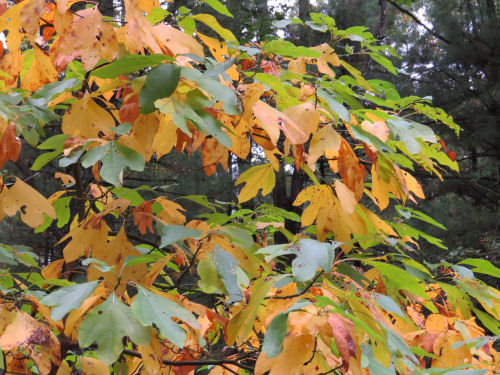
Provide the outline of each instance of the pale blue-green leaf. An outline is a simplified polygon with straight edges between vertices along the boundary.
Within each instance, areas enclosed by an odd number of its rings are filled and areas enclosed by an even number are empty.
[[[468,258],[458,263],[463,264],[469,265],[475,267],[471,271],[489,275],[500,279],[500,269],[498,268],[489,261],[485,259],[481,259],[477,258],[476,259]]]
[[[109,365],[115,362],[118,358],[123,349],[123,337],[129,337],[136,345],[145,346],[149,344],[151,340],[151,331],[149,327],[145,327],[135,318],[130,307],[119,300],[115,293],[112,293],[105,302],[96,307],[86,315],[80,326],[78,333],[79,346],[83,349],[88,347],[96,341],[98,346],[97,353],[97,358]]]
[[[180,240],[191,238],[197,239],[201,236],[202,232],[200,230],[186,227],[179,225],[167,225],[160,229],[161,240],[160,249],[174,243]]]
[[[283,342],[287,332],[287,327],[288,317],[290,312],[298,310],[312,303],[308,301],[303,301],[301,302],[297,302],[292,306],[284,312],[277,314],[273,319],[267,328],[262,349],[268,358],[273,358],[277,356],[282,352],[283,348]]]
[[[154,323],[159,329],[161,334],[169,340],[175,345],[182,349],[186,339],[185,330],[171,319],[175,317],[185,322],[191,327],[197,329],[201,328],[195,317],[187,310],[176,303],[151,292],[137,284],[138,293],[131,307],[134,316],[145,326],[150,326]]]
[[[99,282],[98,280],[81,284],[73,285],[61,288],[45,296],[40,302],[41,303],[47,306],[55,306],[51,311],[51,318],[55,321],[62,319],[67,313],[74,309],[78,309],[82,303],[96,288]]]
[[[324,243],[310,239],[304,239],[299,242],[299,245],[296,249],[297,256],[292,263],[292,272],[295,280],[301,282],[311,280],[315,275],[318,268],[322,269],[329,272],[332,266],[333,260],[335,255],[334,251],[338,244]]]
[[[232,303],[240,301],[244,299],[242,291],[238,284],[237,277],[237,272],[238,262],[236,258],[229,253],[224,250],[219,246],[215,245],[212,251],[213,261],[224,285],[229,294],[229,302]]]

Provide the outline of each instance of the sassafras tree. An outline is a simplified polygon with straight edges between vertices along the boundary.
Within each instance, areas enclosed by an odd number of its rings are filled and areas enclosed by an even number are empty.
[[[0,343],[5,373],[69,374],[75,368],[84,374],[139,373],[282,374],[392,374],[497,373],[499,356],[492,345],[499,334],[500,292],[477,278],[474,273],[500,277],[500,270],[484,259],[467,259],[458,264],[423,264],[414,259],[422,239],[444,247],[440,241],[408,225],[411,218],[441,225],[413,207],[426,196],[413,172],[418,169],[439,176],[444,168],[457,169],[430,126],[418,122],[424,117],[459,134],[459,125],[427,99],[414,96],[401,97],[389,82],[366,79],[349,61],[350,54],[366,54],[394,75],[398,73],[388,57],[393,49],[381,45],[362,27],[339,31],[331,17],[313,13],[305,26],[329,34],[331,43],[306,48],[278,38],[254,45],[240,45],[230,30],[223,28],[213,15],[185,12],[178,18],[168,16],[158,0],[124,0],[123,18],[103,17],[94,2],[28,0],[0,3],[0,23],[6,32],[0,62],[0,219],[21,222],[38,233],[55,232],[54,251],[37,262],[37,253],[17,244],[0,244],[0,260],[5,264],[0,275]],[[202,168],[208,177],[228,168],[229,160],[247,160],[252,149],[266,162],[252,166],[237,176],[238,200],[229,209],[202,196],[174,197],[159,186],[127,187],[127,181],[171,153],[201,153]],[[249,200],[268,196],[276,186],[276,175],[284,164],[310,179],[292,205],[303,208],[301,215],[264,204],[253,210],[240,207]],[[28,163],[32,171],[42,171],[52,186],[59,186],[51,195],[8,167],[31,148],[39,155]],[[195,219],[182,205],[187,199],[205,206],[209,213]],[[231,18],[229,11],[217,0],[204,1],[222,15]],[[303,230],[292,234],[284,225],[285,219],[299,221]],[[288,243],[275,242],[278,232]],[[354,48],[339,48],[347,40]],[[28,246],[29,238],[18,238]]]

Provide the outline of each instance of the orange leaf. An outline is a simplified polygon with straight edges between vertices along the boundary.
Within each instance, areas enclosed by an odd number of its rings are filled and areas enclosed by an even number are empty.
[[[54,174],[54,178],[59,179],[63,182],[64,186],[65,185],[71,184],[69,183],[75,184],[75,180],[73,176],[59,172],[57,172]]]
[[[41,272],[41,276],[46,279],[56,279],[60,277],[61,271],[64,264],[64,259],[61,259],[54,261],[46,266],[45,266]]]
[[[201,150],[203,168],[207,176],[213,175],[216,171],[217,167],[220,164],[227,172],[228,168],[228,150],[218,142],[216,138],[211,137],[204,140]]]
[[[0,140],[0,168],[3,168],[5,162],[9,160],[16,162],[18,159],[21,148],[21,143],[16,133],[16,129],[15,122],[12,120],[4,131]]]
[[[103,362],[95,358],[87,357],[85,357],[81,358],[82,375],[107,375],[110,373],[107,365]]]
[[[153,222],[153,215],[151,207],[152,201],[144,201],[138,206],[133,209],[134,224],[138,227],[140,234],[145,235],[148,228],[151,233],[155,233],[152,226]]]
[[[356,200],[359,201],[363,195],[365,174],[365,170],[364,166],[360,165],[357,156],[347,142],[342,137],[339,153],[338,166],[340,175],[346,186],[354,192]]]

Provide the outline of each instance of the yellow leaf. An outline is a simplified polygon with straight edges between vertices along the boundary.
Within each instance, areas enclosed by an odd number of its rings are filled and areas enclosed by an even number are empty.
[[[307,226],[312,224],[318,215],[319,210],[323,207],[327,207],[333,205],[333,193],[329,185],[320,185],[318,186],[311,186],[307,187],[300,192],[297,197],[293,205],[297,206],[301,205],[307,201],[310,201],[310,203],[304,210],[302,214],[301,221],[303,227]]]
[[[170,115],[166,115],[160,114],[159,128],[154,136],[152,147],[152,152],[156,153],[157,157],[159,158],[164,155],[169,153],[176,144],[177,140],[177,127],[173,123]]]
[[[92,254],[93,258],[98,259],[104,262],[108,265],[115,267],[111,271],[105,272],[100,271],[93,263],[88,267],[87,278],[91,281],[103,278],[106,286],[113,290],[120,280],[119,286],[117,289],[118,293],[121,293],[130,281],[137,282],[144,280],[147,270],[147,264],[137,264],[129,266],[122,270],[122,267],[126,257],[131,256],[137,256],[142,254],[129,242],[123,227],[122,227],[116,236],[115,236],[103,247],[94,247]]]
[[[340,201],[342,208],[347,215],[353,213],[355,208],[357,204],[357,200],[355,199],[354,194],[347,186],[339,180],[336,180],[334,184],[337,196]]]
[[[309,103],[304,103],[294,106],[286,108],[283,112],[286,115],[291,119],[294,124],[297,124],[297,128],[288,127],[288,131],[292,134],[292,138],[294,138],[296,143],[306,143],[311,133],[315,132],[318,126],[319,118],[319,113],[316,109],[313,103],[307,102]]]
[[[314,134],[311,140],[309,147],[307,162],[309,167],[314,171],[316,162],[328,149],[330,153],[331,152],[338,152],[340,147],[341,139],[340,135],[330,126],[325,126],[315,133]]]
[[[63,255],[66,262],[70,262],[78,259],[83,253],[90,254],[90,251],[97,248],[105,248],[108,234],[109,228],[104,221],[99,221],[92,225],[88,221],[81,224],[73,229],[57,243],[60,243],[71,237],[71,241],[67,244],[63,250]]]
[[[306,58],[304,57],[300,57],[298,58],[293,60],[289,62],[288,67],[288,71],[289,71],[296,74],[305,74],[306,70]]]
[[[260,125],[268,134],[275,146],[280,134],[280,130],[282,130],[290,143],[293,144],[298,144],[303,143],[307,140],[308,136],[293,120],[284,113],[279,111],[260,100],[253,105],[254,113]]]
[[[211,137],[204,140],[201,150],[203,168],[206,174],[209,176],[215,173],[218,165],[220,164],[227,172],[228,168],[228,149],[219,143],[216,138]]]
[[[98,105],[87,92],[81,99],[74,103],[72,105],[65,113],[63,117],[62,130],[64,134],[80,135],[87,138],[98,138],[101,131],[105,137],[113,134],[110,128],[115,128],[115,122],[112,116],[103,108]]]
[[[269,163],[252,167],[240,175],[234,185],[238,185],[244,182],[246,183],[240,192],[238,198],[238,202],[241,203],[249,200],[257,195],[260,189],[262,189],[262,196],[269,194],[275,186],[275,173],[271,164]]]
[[[142,155],[148,162],[153,153],[152,146],[159,127],[159,120],[156,113],[145,115],[140,115],[134,122],[130,134],[124,134],[119,139],[119,143],[133,149]]]
[[[166,224],[184,225],[186,219],[182,211],[185,211],[183,207],[180,205],[163,197],[159,197],[154,200],[162,206],[163,210],[159,212],[156,216],[160,219]]]
[[[403,170],[400,171],[402,172],[407,189],[415,194],[418,198],[425,199],[425,195],[421,186],[415,178],[409,173]]]
[[[195,18],[194,19],[203,23],[214,31],[227,41],[237,41],[237,39],[231,31],[221,26],[217,20],[213,15],[207,14],[198,14],[191,17]]]
[[[192,36],[180,30],[174,28],[163,23],[158,23],[154,28],[154,32],[158,39],[174,56],[182,54],[193,54],[203,58],[205,57],[202,45],[195,40]],[[178,56],[177,59],[180,63],[185,63],[192,60],[186,56]]]
[[[326,74],[331,77],[334,77],[335,75],[331,68],[329,67],[328,63],[329,63],[336,67],[340,66],[340,61],[337,55],[332,47],[328,43],[324,43],[320,45],[312,48],[312,49],[322,52],[320,56],[317,60],[317,66],[320,73]]]
[[[103,362],[95,358],[87,357],[85,357],[81,358],[82,375],[107,375],[110,373],[107,365]]]
[[[238,91],[242,93],[243,111],[242,116],[241,114],[242,121],[245,121],[246,125],[249,126],[248,131],[253,123],[253,107],[257,102],[260,97],[265,90],[265,85],[258,82],[256,82],[251,84],[247,85],[242,84],[238,86]]]
[[[222,62],[226,61],[229,55],[227,44],[217,39],[206,36],[197,31],[196,34],[203,42],[208,48],[210,52],[217,62]],[[227,72],[231,80],[238,81],[239,79],[239,74],[234,64],[225,72]]]
[[[9,216],[13,216],[20,210],[22,221],[32,228],[36,228],[43,224],[45,216],[46,215],[53,219],[57,218],[55,210],[49,201],[34,189],[20,179],[16,178],[15,184],[11,187],[1,196],[0,207],[0,211],[2,211]]]
[[[314,346],[315,337],[308,334],[296,336],[289,335],[285,337],[283,344],[283,351],[276,357],[272,358],[268,358],[263,351],[260,353],[255,366],[255,375],[262,375],[270,370],[269,375],[278,375],[301,374],[303,373],[301,369],[304,363],[308,361],[312,356],[315,345]]]

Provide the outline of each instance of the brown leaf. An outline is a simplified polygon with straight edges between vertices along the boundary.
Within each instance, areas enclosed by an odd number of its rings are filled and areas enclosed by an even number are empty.
[[[15,122],[11,121],[6,128],[2,134],[2,136],[0,139],[0,168],[3,168],[5,162],[9,160],[16,162],[18,159],[21,148],[21,143],[16,133],[16,129]]]

